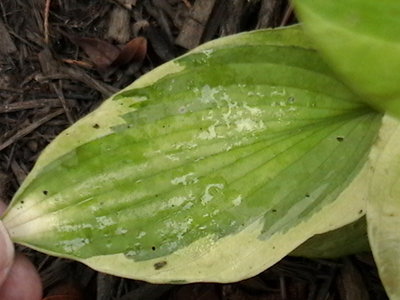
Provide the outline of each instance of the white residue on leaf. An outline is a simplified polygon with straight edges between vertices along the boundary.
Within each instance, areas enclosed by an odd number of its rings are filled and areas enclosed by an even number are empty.
[[[212,214],[213,216],[214,214],[214,216],[220,212],[220,211],[221,210],[217,209],[213,211]]]
[[[129,258],[130,257],[135,257],[133,256],[137,255],[137,251],[131,250],[130,250],[126,252],[125,251],[124,255]]]
[[[143,238],[146,234],[146,232],[142,231],[138,234],[137,238],[139,239]]]
[[[194,148],[197,147],[197,143],[192,142],[188,141],[190,142],[183,142],[174,144],[175,150],[180,150],[182,149],[189,150]]]
[[[224,188],[224,184],[210,184],[206,186],[205,191],[202,197],[201,198],[201,204],[205,205],[206,204],[212,200],[214,196],[211,194],[210,189],[214,188],[222,190]]]
[[[209,103],[216,102],[217,100],[215,96],[221,91],[221,88],[212,88],[208,85],[205,85],[201,90],[201,92],[200,101],[207,104]]]
[[[75,232],[84,229],[93,229],[93,225],[91,224],[77,224],[69,225],[71,224],[66,224],[64,225],[60,225],[58,228],[59,231],[64,232]]]
[[[206,55],[207,58],[209,58],[214,51],[213,49],[205,49],[207,50],[203,50],[202,53]]]
[[[262,114],[262,110],[260,108],[254,107],[249,106],[247,103],[244,103],[243,107],[250,112],[250,114],[254,116],[258,116]]]
[[[179,161],[179,157],[175,156],[177,155],[172,154],[168,154],[167,156],[166,154],[166,158],[167,158],[172,161]]]
[[[238,103],[231,100],[231,99],[225,92],[221,100],[224,100],[227,104],[228,111],[222,115],[225,123],[228,128],[230,128],[231,122],[232,121],[231,118],[234,117],[238,117],[243,113],[239,110],[240,111],[237,110],[238,106]],[[235,111],[235,113],[232,112]]]
[[[98,227],[99,229],[103,229],[109,226],[116,224],[116,223],[112,218],[105,216],[99,216],[101,217],[96,217],[96,222],[98,223]]]
[[[193,176],[196,175],[192,172],[189,173],[179,177],[177,177],[171,180],[171,184],[176,185],[183,184],[181,185],[186,185],[190,184],[195,183],[198,181],[197,177]]]
[[[62,246],[64,251],[68,253],[72,253],[77,251],[89,243],[89,239],[85,238],[75,238],[77,239],[67,240],[66,240],[59,242],[59,245]]]
[[[218,123],[217,121],[216,123],[208,127],[206,131],[201,132],[198,136],[199,139],[204,140],[210,140],[218,137],[217,136],[216,130],[215,128]]]
[[[125,228],[120,227],[116,229],[115,232],[116,235],[122,235],[128,232],[129,231]]]
[[[237,132],[252,132],[264,129],[265,127],[264,121],[260,120],[258,122],[249,118],[243,118],[245,119],[240,119],[235,122]]]
[[[174,207],[182,205],[185,201],[187,201],[188,198],[185,196],[177,196],[170,198],[168,201],[169,206],[176,206]]]
[[[286,90],[284,89],[274,89],[270,94],[270,96],[285,96],[286,94]]]
[[[165,226],[169,232],[176,235],[178,240],[182,239],[184,234],[189,230],[191,225],[193,221],[193,218],[189,217],[184,221],[180,222],[175,220],[168,220],[165,222]]]
[[[235,198],[232,202],[234,206],[239,206],[241,204],[242,200],[242,196],[240,194],[239,196]]]
[[[183,208],[185,210],[187,210],[191,208],[192,206],[193,208],[193,202],[189,202],[185,204]]]
[[[256,96],[262,98],[260,97],[264,97],[264,94],[263,94],[259,92],[255,92],[251,91],[246,94],[249,96]]]

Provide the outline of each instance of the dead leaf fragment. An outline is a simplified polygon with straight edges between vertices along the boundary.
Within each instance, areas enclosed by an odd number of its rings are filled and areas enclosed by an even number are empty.
[[[115,67],[115,68],[133,61],[139,63],[143,62],[147,52],[147,40],[142,37],[138,37],[133,39],[129,42],[122,48],[120,53],[116,59],[112,63],[111,67]]]
[[[103,71],[107,69],[119,55],[121,50],[117,47],[103,40],[98,39],[94,38],[78,37],[76,36],[68,35],[68,37],[73,43],[82,48],[99,71]]]

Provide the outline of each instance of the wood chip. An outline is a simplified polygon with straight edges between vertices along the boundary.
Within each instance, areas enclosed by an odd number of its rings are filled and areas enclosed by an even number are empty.
[[[240,24],[241,24],[244,5],[247,1],[248,0],[231,0],[233,1],[229,1],[229,3],[225,4],[225,9],[227,12],[227,18],[223,20],[221,31],[221,36],[225,36],[234,34],[240,31]]]
[[[18,182],[19,185],[21,185],[24,180],[25,179],[27,175],[27,171],[22,168],[15,159],[14,159],[11,164],[11,169]]]
[[[106,300],[113,299],[114,297],[114,292],[116,283],[118,278],[114,276],[102,273],[98,273],[97,278],[97,295],[96,300]]]
[[[184,24],[175,42],[178,45],[183,47],[187,49],[191,49],[199,45],[204,31],[207,23],[214,7],[216,0],[210,0],[206,1],[196,1],[192,9],[190,15],[186,19]]]
[[[0,19],[0,55],[7,55],[13,53],[17,51],[17,49],[13,41],[10,36],[10,35],[3,22]]]
[[[361,274],[353,264],[350,259],[344,259],[344,266],[340,270],[337,282],[339,292],[340,296],[340,299],[345,300],[361,299],[365,300],[369,300],[370,298],[368,294],[367,289],[363,281]]]
[[[110,39],[122,44],[126,43],[130,38],[130,14],[128,10],[123,8],[119,6],[115,6],[111,12],[110,15],[107,33],[105,37],[108,39]]]
[[[261,6],[259,14],[259,19],[257,24],[257,28],[262,28],[275,27],[279,25],[280,23],[281,14],[282,8],[282,1],[278,0],[262,0]]]

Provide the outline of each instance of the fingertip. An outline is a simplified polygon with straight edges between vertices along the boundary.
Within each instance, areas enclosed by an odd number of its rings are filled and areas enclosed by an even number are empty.
[[[35,268],[28,258],[20,254],[17,254],[14,260],[14,262],[10,270],[7,278],[4,282],[0,289],[0,299],[5,300],[38,300],[42,299],[42,283],[39,275]]]
[[[0,286],[5,279],[13,263],[14,253],[14,247],[6,229],[0,219]]]

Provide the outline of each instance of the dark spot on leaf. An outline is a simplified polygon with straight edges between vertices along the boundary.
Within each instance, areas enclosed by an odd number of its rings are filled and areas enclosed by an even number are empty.
[[[272,209],[272,212],[275,213],[278,211],[276,209]]]
[[[154,264],[155,271],[156,270],[158,270],[162,268],[167,265],[167,261],[161,261]]]
[[[295,98],[294,97],[290,97],[287,99],[287,103],[290,104],[294,103],[295,102]]]
[[[344,137],[340,136],[337,136],[336,139],[339,143],[340,142],[344,141]]]
[[[305,194],[305,197],[308,197],[306,198],[310,197],[310,194],[306,193],[308,194]]]
[[[153,245],[151,249],[154,251],[156,250],[156,247],[154,246]]]
[[[98,125],[97,123],[93,125],[93,128],[98,129],[100,128],[99,123]]]
[[[19,202],[22,204],[24,204],[24,201],[22,200]]]
[[[48,195],[48,191],[47,190],[43,190],[43,194],[46,195]]]
[[[362,208],[360,211],[359,209],[359,214],[362,214],[363,212]]]

